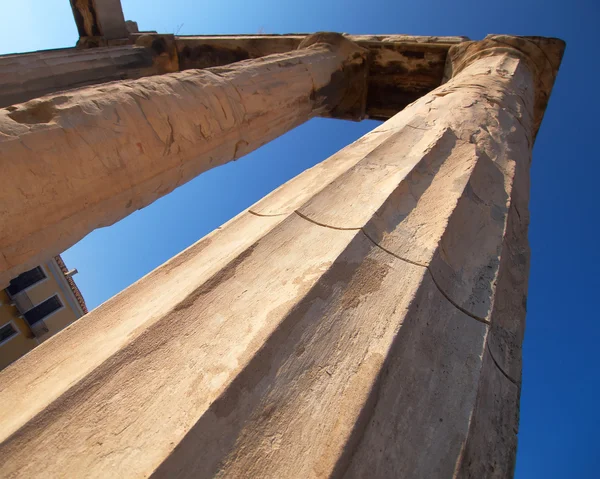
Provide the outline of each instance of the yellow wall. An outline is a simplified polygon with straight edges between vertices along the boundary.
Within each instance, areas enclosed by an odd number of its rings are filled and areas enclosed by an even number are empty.
[[[63,306],[63,308],[49,315],[44,321],[49,331],[47,334],[40,338],[40,342],[42,342],[58,332],[70,324],[77,319],[77,315],[69,306],[68,302],[54,277],[51,273],[46,265],[43,266],[47,278],[33,286],[26,292],[34,305],[36,305],[55,295],[58,295]]]
[[[4,290],[0,290],[0,322],[0,326],[12,321],[18,332],[18,334],[0,344],[0,369],[4,368],[17,359],[25,354],[37,345],[37,341],[33,338],[27,336],[31,334],[24,320],[17,317],[18,313],[15,307],[10,306],[10,299]]]
[[[47,278],[25,290],[34,306],[57,294],[63,307],[43,319],[49,332],[38,338],[33,337],[30,328],[24,319],[18,317],[18,312],[16,308],[10,305],[11,300],[4,290],[0,290],[0,326],[12,321],[19,333],[0,344],[0,369],[4,368],[29,351],[73,322],[78,319],[78,315],[71,307],[48,265],[43,265]]]

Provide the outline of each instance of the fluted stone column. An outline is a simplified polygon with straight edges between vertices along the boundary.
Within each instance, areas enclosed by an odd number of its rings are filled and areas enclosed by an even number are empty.
[[[125,20],[120,0],[70,0],[74,17],[80,37],[101,37],[108,40],[126,38],[128,34]]]
[[[0,110],[0,168],[3,173],[0,180],[0,284],[66,249],[97,227],[106,226],[143,207],[206,170],[238,158],[313,117],[335,108],[364,105],[366,75],[364,50],[338,34],[322,34],[308,37],[296,51],[238,63],[225,67],[184,72],[84,88],[55,94]]]
[[[12,411],[0,418],[2,472],[19,477],[62,475],[93,477],[411,477],[511,477],[515,454],[520,374],[520,356],[528,266],[527,227],[528,172],[532,145],[564,46],[558,41],[497,36],[453,48],[449,68],[450,80],[353,144],[294,179],[0,373],[0,409]]]

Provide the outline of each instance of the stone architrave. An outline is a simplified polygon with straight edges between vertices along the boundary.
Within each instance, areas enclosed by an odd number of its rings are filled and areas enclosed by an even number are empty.
[[[0,56],[0,108],[27,101],[57,91],[82,87],[88,85],[128,79],[134,79],[166,72],[157,69],[151,49],[131,45],[83,50],[73,48]]]
[[[0,418],[2,470],[9,477],[50,477],[65,474],[90,477],[330,477],[491,478],[511,477],[515,458],[520,376],[520,357],[527,272],[528,173],[532,146],[564,48],[562,42],[549,39],[496,36],[459,45],[450,51],[449,81],[321,164],[309,169],[0,373],[0,409],[12,412]]]
[[[49,93],[117,80],[131,79],[183,70],[223,66],[242,61],[295,50],[310,34],[278,35],[181,36],[143,32],[132,34],[125,41],[102,42],[99,37],[84,37],[75,48],[0,56],[0,107],[21,103]],[[386,120],[417,99],[441,84],[448,50],[453,45],[469,39],[465,37],[451,37],[396,35],[343,35],[349,40],[367,50],[369,59],[367,113],[369,118]],[[353,111],[334,111],[322,111],[323,116],[356,120],[362,119]],[[107,48],[96,48],[100,45],[112,45]]]
[[[206,170],[241,157],[313,117],[335,108],[355,108],[364,104],[366,74],[364,50],[338,34],[316,34],[305,39],[298,50],[212,69],[188,71],[96,86],[58,93],[0,110],[0,286],[22,272],[65,250],[96,228],[109,225],[152,202]]]

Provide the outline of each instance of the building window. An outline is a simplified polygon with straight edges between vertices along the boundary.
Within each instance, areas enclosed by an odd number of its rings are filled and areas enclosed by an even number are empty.
[[[11,322],[6,324],[0,327],[0,344],[11,338],[17,334],[17,331]]]
[[[15,295],[29,287],[41,281],[46,278],[46,275],[41,267],[38,267],[23,273],[11,280],[7,290],[11,296]]]
[[[59,309],[63,306],[57,294],[50,298],[32,308],[23,315],[27,322],[31,326],[40,321],[55,311]]]

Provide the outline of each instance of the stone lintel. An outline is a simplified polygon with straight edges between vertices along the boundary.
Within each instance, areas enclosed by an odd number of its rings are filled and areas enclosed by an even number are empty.
[[[491,35],[480,41],[469,41],[464,37],[432,37],[401,35],[344,35],[368,52],[369,67],[366,82],[366,98],[363,106],[328,112],[327,115],[335,118],[359,120],[365,117],[373,119],[386,120],[419,98],[436,88],[464,68],[465,63],[482,55],[490,55],[493,49],[508,48],[526,57],[535,70],[537,80],[536,131],[540,124],[564,49],[564,42],[552,38]],[[86,76],[86,84],[96,84],[117,79],[126,79],[190,69],[200,69],[227,65],[237,62],[295,50],[308,35],[303,34],[283,35],[248,35],[178,36],[143,32],[130,34],[126,39],[109,40],[96,36],[83,38],[78,46],[112,46],[97,55],[101,57],[107,55],[118,57],[124,43],[146,47],[149,51],[144,60],[144,70],[140,71],[139,64],[120,61],[114,75],[99,74],[89,65],[82,63],[78,68]],[[38,69],[34,63],[22,62],[23,70],[17,77],[27,75],[34,79],[32,83],[23,82],[21,86],[4,87],[4,91],[19,90],[12,94],[5,94],[0,97],[0,107],[27,100],[62,89],[78,87],[83,83],[70,81],[68,76],[60,78],[48,77],[45,68]],[[70,63],[76,64],[77,50],[63,49],[64,55]],[[55,54],[51,52],[37,52],[41,66],[47,55],[50,60]],[[7,82],[13,84],[15,76],[7,77]],[[27,58],[27,54],[10,56]],[[152,65],[147,64],[148,58],[152,58]]]
[[[0,56],[0,108],[21,103],[63,90],[70,90],[86,86],[121,80],[135,79],[156,74],[159,70],[157,66],[163,58],[151,49],[133,45],[127,45],[83,50],[71,48]]]
[[[549,38],[491,35],[480,41],[470,41],[465,37],[434,37],[399,35],[344,35],[367,51],[369,60],[367,83],[367,94],[362,112],[332,111],[327,114],[335,118],[359,120],[365,117],[373,119],[386,120],[411,103],[434,89],[463,68],[465,63],[478,56],[490,54],[490,48],[510,48],[530,59],[532,67],[536,68],[538,99],[536,106],[536,123],[539,127],[564,48],[564,41]],[[183,70],[224,66],[237,62],[295,50],[307,36],[306,34],[280,35],[248,35],[178,36],[143,32],[130,34],[124,39],[110,40],[97,36],[83,37],[78,46],[112,46],[117,57],[119,50],[115,47],[132,43],[147,48],[153,60],[153,67],[139,72],[136,64],[130,66],[125,62],[119,65],[119,76],[124,79]],[[68,79],[50,80],[40,72],[38,81],[44,88],[34,88],[24,83],[18,96],[7,96],[6,100],[0,99],[0,107],[26,100],[60,89],[78,87],[77,83],[69,84]],[[98,75],[92,70],[88,75],[88,84],[110,81],[106,76]],[[65,56],[72,55],[75,61],[77,53],[64,49]],[[29,74],[35,76],[35,65],[28,65]],[[42,61],[46,52],[37,52]],[[80,70],[90,67],[82,64]]]
[[[344,35],[348,39],[367,51],[369,62],[367,81],[367,95],[364,106],[349,107],[326,113],[331,117],[356,120],[366,117],[374,119],[386,120],[412,102],[441,84],[448,48],[467,39],[463,37],[434,37],[399,35]],[[127,39],[107,40],[100,36],[82,37],[77,46],[90,52],[109,51],[112,46],[115,52],[126,43],[147,47],[154,66],[145,70],[144,75],[154,75],[173,71],[223,66],[244,60],[260,58],[268,55],[293,51],[310,35],[304,34],[282,35],[202,36],[177,36],[143,32],[130,34]],[[47,93],[80,86],[77,82],[69,85],[67,77],[56,80],[48,75],[44,68],[31,64],[22,66],[44,88],[38,88],[24,82],[18,89],[18,95],[0,98],[0,107],[32,99]],[[118,72],[122,79],[137,78],[139,73],[135,67],[123,63]],[[97,75],[87,64],[83,63],[78,67],[82,70],[89,69],[89,84],[111,81],[102,75]],[[65,49],[64,54],[68,61],[77,64],[78,49]],[[38,52],[39,58],[43,61],[45,52]],[[102,49],[90,47],[107,47]]]
[[[436,37],[401,35],[344,35],[369,52],[369,70],[367,80],[367,96],[365,108],[366,117],[373,119],[386,120],[411,103],[440,85],[443,79],[447,53],[451,46],[467,40],[467,37]],[[307,35],[301,34],[289,35],[175,36],[181,69],[202,68],[218,65],[223,65],[239,61],[291,50],[296,48]],[[361,119],[347,115],[336,115],[334,111],[332,117],[347,119]]]

